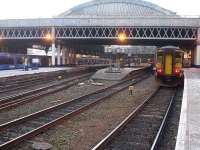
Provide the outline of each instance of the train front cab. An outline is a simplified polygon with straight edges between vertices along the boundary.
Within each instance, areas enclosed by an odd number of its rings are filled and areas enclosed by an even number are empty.
[[[183,56],[183,51],[182,51],[179,49],[169,48],[165,48],[167,49],[158,49],[156,57],[157,55],[156,61],[157,59],[156,66],[156,71],[155,73],[156,79],[162,82],[174,82],[172,83],[182,82],[183,74],[182,68]]]

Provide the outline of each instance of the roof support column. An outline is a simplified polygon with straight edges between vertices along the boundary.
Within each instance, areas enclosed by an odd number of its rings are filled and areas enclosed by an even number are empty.
[[[55,66],[56,64],[55,54],[56,52],[55,39],[55,29],[53,26],[51,32],[52,36],[51,34],[52,38],[52,58],[51,56],[52,62],[52,66]]]
[[[66,63],[66,48],[62,48],[62,65],[65,65]]]
[[[52,62],[52,66],[55,66],[56,64],[55,59],[56,61],[55,56],[56,51],[55,42],[53,42],[52,45],[52,58],[51,56]]]
[[[72,65],[76,64],[76,54],[75,49],[71,49],[71,64],[74,64]]]
[[[60,42],[58,42],[57,51],[57,65],[60,66],[61,64],[61,56],[60,51],[61,53],[61,47]]]
[[[200,67],[200,27],[198,30],[197,43],[196,50],[195,48],[194,55],[194,64],[196,67]]]

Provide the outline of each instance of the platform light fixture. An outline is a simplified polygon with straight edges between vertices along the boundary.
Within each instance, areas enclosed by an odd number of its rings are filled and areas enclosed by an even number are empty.
[[[123,42],[124,41],[128,38],[127,37],[125,33],[119,33],[118,36],[119,41]]]
[[[52,41],[52,37],[50,33],[48,33],[45,35],[45,39],[50,41],[51,39]]]

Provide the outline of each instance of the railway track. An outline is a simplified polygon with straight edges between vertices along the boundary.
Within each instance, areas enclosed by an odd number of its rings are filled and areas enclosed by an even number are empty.
[[[9,84],[5,86],[1,86],[0,91],[0,93],[5,93],[13,91],[22,89],[27,88],[32,86],[30,85],[42,84],[40,83],[44,84],[47,83],[53,79],[48,78],[50,79],[35,77],[33,77],[33,78],[22,81],[18,82],[20,81],[17,81],[13,83],[9,83]]]
[[[35,84],[37,84],[46,83],[54,79],[55,79],[55,77],[59,75],[65,75],[62,73],[55,72],[57,73],[51,73],[51,75],[43,75],[37,76],[39,75],[33,75],[26,77],[22,77],[18,79],[19,78],[13,79],[7,79],[4,81],[2,82],[1,80],[0,87],[0,93],[3,93],[12,91],[21,89],[26,88],[32,86],[33,82],[35,86]]]
[[[32,114],[12,121],[4,124],[0,125],[0,149],[8,149],[18,143],[26,139],[34,136],[55,125],[59,122],[63,120],[71,117],[85,110],[103,100],[108,97],[112,96],[114,94],[119,92],[126,88],[130,85],[135,84],[148,77],[150,75],[142,73],[138,73],[135,80],[129,79],[116,84],[106,88],[78,98],[46,109],[40,111]]]
[[[87,73],[94,72],[99,69],[101,69],[107,67],[107,65],[94,65],[90,66],[77,66],[76,68],[72,68],[69,70],[62,70],[49,73],[40,73],[28,75],[13,76],[9,77],[5,77],[1,78],[0,83],[0,93],[3,93],[20,89],[32,86],[32,83],[37,84],[35,83],[41,84],[41,82],[45,83],[45,80],[47,84],[50,81],[54,80],[59,76],[63,76],[61,77],[68,78],[69,76],[76,75],[80,75],[83,73]]]
[[[58,83],[49,84],[43,87],[25,92],[24,92],[17,94],[1,98],[0,99],[0,111],[10,109],[19,105],[36,100],[37,97],[37,99],[40,97],[45,96],[49,94],[52,94],[59,91],[63,90],[72,86],[89,78],[93,73],[89,73],[79,76],[77,76],[67,79],[60,81],[56,82]]]
[[[159,87],[154,93],[139,106],[124,120],[108,135],[94,147],[93,146],[92,150],[113,150],[152,150],[156,149],[161,137],[162,133],[167,117],[169,113],[176,93],[175,89],[163,87]]]
[[[3,83],[1,80],[0,85],[0,94],[3,93],[5,94],[6,93],[10,92],[27,88],[31,87],[33,84],[36,85],[46,84],[53,81],[55,82],[56,81],[58,76],[62,76],[62,77],[67,79],[69,76],[76,75],[81,75],[81,73],[87,72],[87,69],[81,68],[74,68],[76,69],[72,69],[69,71],[60,71],[53,73],[49,74],[45,74],[38,76],[40,75],[31,75],[30,77],[26,77],[18,79],[6,79]],[[88,73],[90,72],[94,72],[92,71],[88,71]]]
[[[160,150],[171,150],[175,149],[177,136],[178,131],[179,123],[181,108],[182,101],[183,95],[183,88],[181,87],[180,86],[177,90],[173,104],[173,106],[168,117],[162,132],[162,136],[160,136],[160,140],[158,141],[157,148],[155,149]]]

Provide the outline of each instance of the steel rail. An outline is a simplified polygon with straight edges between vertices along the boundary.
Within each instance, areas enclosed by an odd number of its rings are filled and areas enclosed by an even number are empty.
[[[91,149],[94,150],[100,150],[105,149],[106,145],[110,143],[116,136],[120,135],[120,133],[131,120],[135,120],[134,119],[139,113],[154,96],[158,93],[161,88],[160,86],[158,89],[157,89],[144,101],[132,112],[113,130],[104,138],[96,145]],[[162,121],[161,125],[152,145],[153,149],[157,144],[157,140],[158,141],[161,134],[160,134],[164,125],[164,121]],[[173,102],[173,100],[174,98],[176,91],[170,100],[170,104],[168,105],[167,110],[164,117],[164,120],[166,119]]]
[[[66,79],[67,75],[67,74],[64,73],[71,73],[75,75],[79,75],[82,71],[86,71],[90,69],[91,68],[84,68],[86,69],[78,67],[80,68],[71,69],[71,72],[65,71],[60,71],[54,72],[49,75],[47,75],[43,74],[42,77],[38,77],[38,75],[32,75],[32,77],[27,77],[24,79],[16,79],[13,81],[11,80],[11,83],[8,83],[6,82],[7,85],[5,86],[1,86],[0,89],[1,89],[0,92],[1,93],[11,92],[17,90],[24,89],[24,88],[32,86],[33,85],[29,83],[34,83],[34,85],[39,84],[41,84],[41,82],[44,84],[45,84],[52,80],[53,79],[55,79],[55,77],[61,75],[65,77]],[[9,80],[8,80],[7,78],[8,82],[10,82]],[[40,82],[36,82],[39,81],[40,81]],[[1,84],[3,84],[2,82]]]
[[[169,114],[172,108],[173,102],[174,104],[174,99],[177,92],[177,89],[174,95],[173,95],[170,101],[170,103],[168,107],[164,117],[161,124],[156,136],[153,143],[151,147],[151,150],[156,150],[158,147],[158,145],[161,139],[162,134],[163,136],[163,131],[165,127],[167,120],[169,116]]]
[[[121,130],[122,129],[126,126],[128,122],[134,118],[144,106],[155,94],[159,91],[160,87],[158,88],[144,101],[138,106],[137,107],[134,111],[129,114],[117,127],[113,130],[102,140],[95,146],[91,149],[94,150],[99,150],[103,149],[104,146],[108,143],[117,135],[118,135]]]
[[[48,94],[52,94],[59,91],[66,89],[76,84],[85,80],[85,78],[87,78],[93,74],[91,73],[87,73],[87,74],[80,76],[73,77],[65,80],[58,83],[51,84],[40,88],[21,93],[7,97],[1,98],[0,101],[0,111],[1,111],[5,110],[10,109],[19,105],[22,104],[36,100],[36,98],[37,98],[48,95]],[[77,80],[79,81],[76,81]],[[73,83],[70,83],[71,82]]]
[[[0,111],[7,109],[12,108],[21,104],[28,102],[32,100],[32,101],[36,98],[38,98],[45,95],[54,93],[59,91],[70,87],[71,86],[72,86],[79,82],[78,81],[67,85],[59,86],[62,84],[68,83],[74,80],[80,80],[80,79],[91,75],[93,73],[88,73],[85,75],[77,76],[73,78],[67,79],[58,83],[53,84],[46,86],[33,90],[28,91],[6,97],[1,98],[0,101]],[[150,67],[146,67],[139,69],[135,71],[134,72],[135,76],[136,75],[142,71],[148,70],[149,68]],[[57,86],[59,87],[50,91],[48,90],[51,88],[55,87]],[[47,90],[46,92],[44,91]]]
[[[1,87],[2,90],[0,90],[0,93],[6,93],[11,92],[17,90],[23,89],[26,88],[31,87],[34,82],[34,85],[39,84],[41,84],[41,80],[43,84],[44,84],[50,81],[52,79],[48,78],[50,79],[45,79],[45,77],[41,77],[43,78],[35,78],[27,80],[22,82],[18,82],[10,84],[9,84],[6,86]],[[40,81],[40,83],[36,83],[39,81]]]

